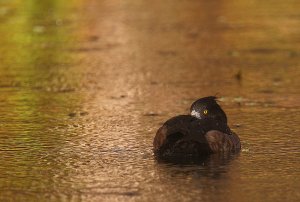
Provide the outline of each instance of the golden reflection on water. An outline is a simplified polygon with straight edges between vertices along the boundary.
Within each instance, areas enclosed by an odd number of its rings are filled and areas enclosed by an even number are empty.
[[[196,1],[152,1],[132,1],[128,2],[91,0],[87,1],[72,0],[67,3],[59,0],[51,1],[16,1],[0,1],[0,114],[0,200],[56,200],[75,201],[79,200],[104,201],[132,200],[137,201],[177,200],[184,201],[194,200],[207,201],[297,201],[299,197],[299,133],[299,44],[299,2],[291,0],[274,4],[255,1],[230,1],[226,2]],[[157,161],[152,155],[152,139],[159,125],[168,118],[177,114],[186,113],[190,103],[198,97],[217,94],[221,96],[221,103],[228,115],[231,126],[241,136],[244,150],[237,156],[213,156],[199,163],[172,163]]]

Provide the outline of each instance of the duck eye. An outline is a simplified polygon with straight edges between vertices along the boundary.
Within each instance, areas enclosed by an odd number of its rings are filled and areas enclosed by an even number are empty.
[[[204,110],[203,113],[206,115],[208,112],[208,110]]]

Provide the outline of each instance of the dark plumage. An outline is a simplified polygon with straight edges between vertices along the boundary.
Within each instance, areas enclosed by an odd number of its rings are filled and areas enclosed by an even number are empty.
[[[159,156],[165,156],[163,157],[172,156],[180,157],[189,156],[201,156],[213,153],[224,152],[235,152],[239,151],[241,147],[239,138],[235,133],[231,131],[227,124],[227,118],[225,113],[221,108],[216,101],[216,97],[211,96],[199,99],[192,104],[190,110],[190,115],[181,115],[173,117],[164,123],[158,130],[154,139],[153,145],[155,154]]]

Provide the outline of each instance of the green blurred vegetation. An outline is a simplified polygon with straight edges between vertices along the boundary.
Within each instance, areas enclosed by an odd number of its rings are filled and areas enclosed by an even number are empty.
[[[38,156],[38,154],[45,154],[50,151],[44,143],[48,141],[63,147],[64,141],[64,135],[57,131],[53,134],[45,133],[47,129],[59,126],[51,124],[53,118],[61,120],[60,124],[64,125],[64,119],[68,119],[68,111],[74,108],[78,100],[70,100],[69,94],[59,92],[71,91],[71,84],[77,82],[76,77],[68,72],[74,62],[67,50],[72,40],[72,33],[70,26],[72,6],[79,1],[69,1],[67,2],[59,0],[24,0],[5,1],[1,0],[0,5],[0,92],[1,105],[0,130],[0,136],[3,140],[4,148],[1,148],[9,159],[1,159],[0,172],[4,175],[10,175],[10,173],[17,173],[17,176],[11,176],[12,187],[27,187],[32,186],[33,180],[30,175],[20,181],[13,179],[24,176],[31,167],[39,163],[33,156]],[[1,181],[0,187],[6,186],[5,182]],[[12,153],[8,152],[12,148],[16,150]],[[56,156],[51,156],[53,162]]]

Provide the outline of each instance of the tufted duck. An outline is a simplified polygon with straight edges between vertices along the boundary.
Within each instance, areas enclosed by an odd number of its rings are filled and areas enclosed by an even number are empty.
[[[190,115],[182,115],[176,116],[168,120],[159,128],[153,141],[154,153],[159,156],[168,157],[182,157],[189,156],[196,157],[214,153],[225,152],[237,152],[241,149],[240,138],[231,130],[227,124],[227,118],[225,113],[218,104],[215,96],[210,96],[199,99],[192,104],[190,110]]]

